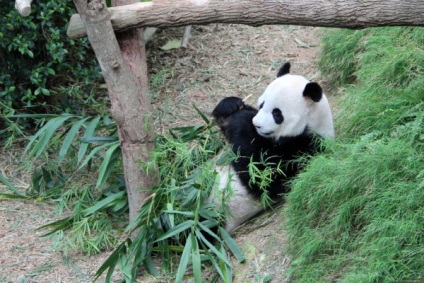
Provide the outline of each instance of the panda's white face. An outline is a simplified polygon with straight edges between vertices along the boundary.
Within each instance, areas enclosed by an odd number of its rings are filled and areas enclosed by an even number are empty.
[[[287,137],[300,135],[304,132],[306,125],[308,110],[308,102],[303,96],[303,91],[308,80],[301,76],[287,74],[276,79],[268,86],[263,94],[258,100],[259,111],[253,119],[253,123],[259,135],[269,138],[277,139],[281,137]]]
[[[259,111],[253,119],[253,123],[259,135],[268,138],[276,140],[282,137],[292,137],[297,136],[303,133],[308,125],[309,131],[320,135],[327,138],[334,135],[331,113],[326,97],[321,92],[321,88],[318,86],[320,93],[319,98],[312,98],[305,94],[305,88],[310,84],[318,85],[314,83],[310,83],[306,78],[298,75],[286,74],[277,78],[268,86],[263,94],[259,97],[258,102]]]

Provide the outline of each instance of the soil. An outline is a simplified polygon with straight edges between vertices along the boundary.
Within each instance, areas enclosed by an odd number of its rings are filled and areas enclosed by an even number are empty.
[[[149,70],[152,83],[152,103],[154,107],[155,126],[158,133],[166,133],[167,129],[177,126],[201,124],[201,119],[194,109],[193,104],[206,114],[210,113],[213,108],[222,98],[229,96],[250,97],[246,102],[252,105],[256,104],[256,99],[275,76],[277,70],[283,62],[290,61],[292,65],[291,73],[301,74],[310,79],[325,85],[316,67],[316,62],[319,44],[319,29],[310,27],[278,26],[251,27],[239,25],[211,25],[193,27],[188,49],[174,49],[165,51],[158,48],[171,39],[181,38],[182,29],[171,29],[160,31],[147,45]],[[112,251],[106,251],[94,257],[76,253],[65,258],[60,250],[56,250],[53,241],[39,236],[44,232],[35,229],[62,217],[54,213],[54,203],[44,201],[0,200],[0,282],[92,282],[95,272]],[[288,282],[287,270],[290,263],[285,251],[287,243],[283,223],[282,208],[261,215],[235,231],[235,238],[242,248],[247,258],[246,263],[240,264],[234,260],[234,282]],[[24,193],[30,182],[30,173],[26,170],[21,158],[22,151],[17,149],[11,150],[2,149],[0,153],[0,173]],[[167,279],[155,279],[146,275],[137,282],[172,282]],[[0,193],[10,193],[7,187],[0,183]],[[117,273],[115,281],[121,277]]]

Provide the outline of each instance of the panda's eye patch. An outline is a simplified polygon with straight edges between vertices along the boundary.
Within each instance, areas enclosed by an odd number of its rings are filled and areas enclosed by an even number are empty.
[[[264,101],[259,105],[259,109],[261,109],[264,105]]]
[[[272,112],[273,117],[276,124],[281,124],[284,120],[284,118],[280,109],[276,108],[274,108]]]

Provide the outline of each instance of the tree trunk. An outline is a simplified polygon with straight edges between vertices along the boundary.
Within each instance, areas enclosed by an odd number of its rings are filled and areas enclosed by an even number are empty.
[[[111,103],[111,113],[117,124],[119,133],[130,212],[130,220],[134,219],[143,201],[147,197],[147,193],[141,191],[142,188],[147,189],[155,185],[156,175],[147,176],[139,168],[138,161],[144,161],[148,159],[148,154],[154,148],[153,129],[150,117],[150,103],[147,95],[148,89],[146,62],[142,35],[138,29],[120,35],[120,45],[116,38],[110,20],[110,15],[103,0],[74,0],[77,9],[87,29],[87,35],[98,60],[107,86]]]
[[[193,25],[203,25],[213,23],[227,23],[244,24],[254,26],[273,24],[286,24],[310,26],[349,28],[357,29],[361,28],[383,26],[424,26],[424,0],[365,0],[361,1],[353,0],[308,0],[213,0],[156,0],[152,2],[138,3],[125,6],[110,8],[112,24],[116,31],[122,31],[138,27],[171,27]],[[77,38],[85,35],[85,29],[78,15],[73,15],[68,28],[68,37]]]
[[[148,96],[149,86],[147,71],[147,61],[144,42],[144,29],[133,29],[116,35],[123,57],[125,63],[129,68],[137,85],[136,96],[130,100],[125,111],[132,109],[139,112],[138,119],[128,118],[130,132],[124,132],[130,135],[127,140],[122,131],[121,135],[121,142],[125,172],[125,177],[128,195],[130,215],[130,220],[134,219],[141,205],[148,195],[146,192],[140,191],[140,188],[149,189],[156,183],[156,174],[148,176],[140,171],[138,162],[148,160],[150,152],[154,151],[154,135],[150,113],[151,113],[151,106],[149,97]],[[140,2],[136,0],[113,0],[111,5],[118,6]],[[143,142],[144,139],[149,142]]]

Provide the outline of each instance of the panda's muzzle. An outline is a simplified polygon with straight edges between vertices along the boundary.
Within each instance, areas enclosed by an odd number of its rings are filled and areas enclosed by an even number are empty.
[[[260,129],[259,125],[257,128],[256,126],[256,130],[259,135],[264,136],[269,136],[275,132],[273,131],[272,131],[264,133],[259,130]]]

